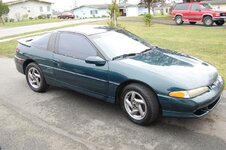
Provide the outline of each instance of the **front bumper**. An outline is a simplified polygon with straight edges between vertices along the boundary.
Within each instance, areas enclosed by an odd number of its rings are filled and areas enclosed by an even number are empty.
[[[226,20],[226,16],[222,16],[218,17],[213,17],[213,21],[217,21]]]
[[[215,108],[220,101],[222,92],[223,92],[224,86],[224,82],[225,81],[217,82],[217,83],[218,84],[210,87],[210,91],[206,93],[201,95],[194,98],[188,99],[183,99],[173,98],[169,96],[162,95],[158,95],[162,109],[162,116],[167,117],[186,118],[196,118],[201,117],[207,114]]]

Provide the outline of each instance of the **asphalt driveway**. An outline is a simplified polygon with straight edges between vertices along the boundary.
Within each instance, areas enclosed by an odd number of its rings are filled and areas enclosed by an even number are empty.
[[[128,120],[122,113],[118,106],[103,102],[93,98],[85,96],[69,90],[52,87],[45,93],[36,93],[30,90],[26,82],[25,77],[17,72],[15,68],[13,59],[1,58],[0,62],[0,145],[3,150],[9,149],[20,150],[60,149],[58,150],[67,149],[95,149],[114,150],[124,149],[133,150],[157,149],[186,149],[190,150],[201,149],[209,150],[226,149],[226,93],[224,93],[222,100],[215,110],[211,112],[208,116],[198,119],[169,119],[163,118],[151,126],[147,127],[138,126]]]

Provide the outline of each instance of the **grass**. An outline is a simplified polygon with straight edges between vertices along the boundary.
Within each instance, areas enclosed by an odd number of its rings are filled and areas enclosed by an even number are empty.
[[[59,22],[63,20],[60,19],[38,19],[34,20],[27,20],[16,22],[5,22],[5,25],[3,25],[0,21],[0,27],[12,27],[23,26],[37,24],[49,23],[54,22]]]
[[[16,51],[16,47],[17,41],[13,40],[13,41],[4,42],[0,43],[0,56],[13,57],[14,56]]]
[[[126,29],[140,36],[154,45],[165,48],[174,50],[195,56],[196,57],[206,61],[214,65],[219,71],[222,76],[226,79],[226,30],[223,28],[210,27],[198,26],[185,26],[187,25],[179,26],[173,26],[157,24],[153,24],[150,28],[145,26],[143,22],[138,22],[122,21],[119,23],[126,27]],[[12,41],[8,42],[0,43],[0,55],[8,56],[10,57],[14,55],[16,45],[16,41]],[[100,22],[88,23],[91,24],[106,24],[105,20]]]
[[[172,15],[157,15],[153,16],[153,18],[164,19],[169,20],[167,19],[172,19]]]

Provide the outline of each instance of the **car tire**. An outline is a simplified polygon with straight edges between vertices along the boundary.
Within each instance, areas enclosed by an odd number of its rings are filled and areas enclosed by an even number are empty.
[[[203,18],[203,24],[206,26],[212,26],[213,25],[213,21],[211,16],[207,16]]]
[[[188,22],[192,25],[196,24],[196,22]]]
[[[216,21],[215,24],[219,26],[221,26],[226,22],[223,20],[218,20],[220,21]]]
[[[122,109],[128,118],[133,122],[140,125],[145,125],[143,126],[149,125],[155,121],[156,121],[160,113],[159,112],[160,108],[159,103],[155,94],[150,88],[142,84],[137,83],[133,83],[128,85],[122,90],[120,98],[121,105]]]
[[[183,21],[182,16],[179,15],[175,17],[175,23],[178,25],[182,25],[183,23]]]
[[[33,91],[38,92],[45,92],[48,88],[49,87],[45,80],[45,79],[41,70],[39,66],[35,63],[31,63],[27,65],[25,72],[27,82],[29,86]]]

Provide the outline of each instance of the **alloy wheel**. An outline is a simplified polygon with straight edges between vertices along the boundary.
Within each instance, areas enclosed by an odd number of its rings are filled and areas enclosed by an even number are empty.
[[[139,93],[134,91],[131,91],[127,93],[124,98],[124,104],[126,111],[132,118],[136,120],[140,120],[144,118],[146,116],[147,112],[147,105],[143,97]]]
[[[36,68],[32,67],[30,69],[29,67],[28,74],[28,80],[30,84],[33,88],[38,89],[40,87],[41,83],[41,77],[40,73]]]

